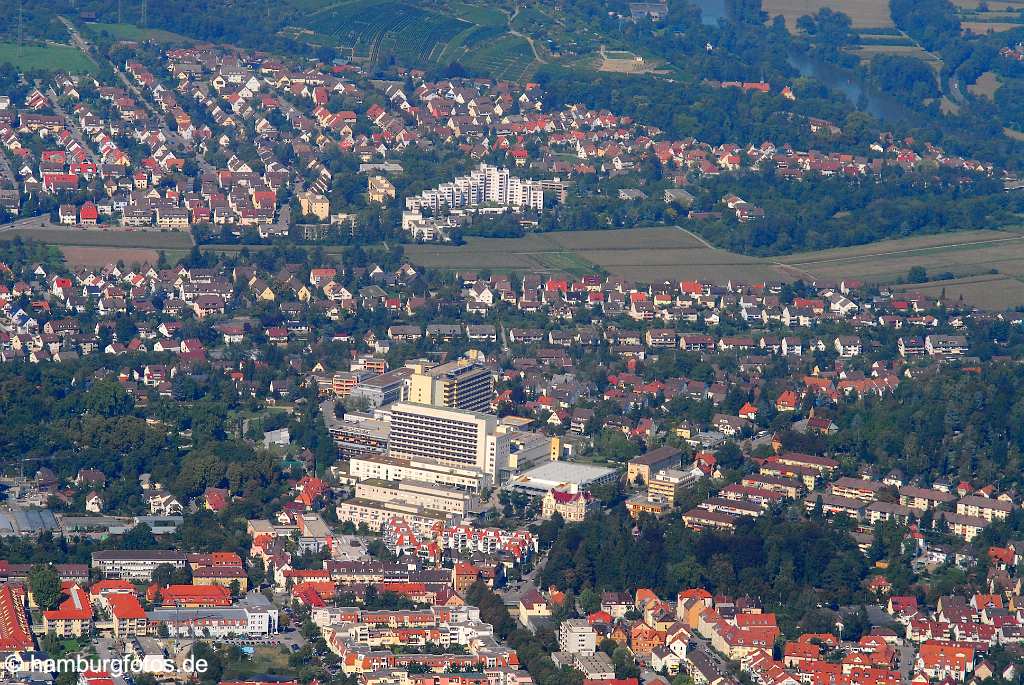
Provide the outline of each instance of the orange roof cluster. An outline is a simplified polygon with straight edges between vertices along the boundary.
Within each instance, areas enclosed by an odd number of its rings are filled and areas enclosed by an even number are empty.
[[[145,619],[146,615],[144,610],[138,600],[134,595],[124,594],[112,594],[107,597],[107,602],[110,607],[111,614],[117,620]]]
[[[66,590],[68,597],[61,602],[57,609],[45,611],[43,616],[47,621],[70,620],[90,620],[93,615],[91,604],[84,590],[79,585],[75,584]]]
[[[34,644],[29,627],[24,604],[25,598],[25,590],[23,586],[6,583],[0,586],[0,651],[28,651],[34,649]]]
[[[169,585],[158,591],[160,595],[163,606],[190,606],[223,607],[230,606],[232,602],[229,589],[219,585],[198,585],[178,584],[176,585]]]

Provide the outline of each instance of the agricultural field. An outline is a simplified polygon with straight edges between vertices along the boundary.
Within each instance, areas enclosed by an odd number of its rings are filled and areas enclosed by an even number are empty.
[[[983,35],[987,34],[996,33],[1022,28],[1024,25],[1018,22],[1005,22],[994,19],[990,21],[961,21],[961,27],[964,32],[970,31],[975,34]]]
[[[993,268],[1006,276],[1024,276],[1024,233],[992,230],[972,230],[877,242],[873,244],[785,256],[777,260],[795,274],[801,274],[805,278],[833,280],[849,277],[880,283],[890,283],[905,277],[911,267],[922,266],[931,274],[950,273],[960,277],[987,275]]]
[[[801,16],[813,14],[824,7],[843,12],[849,16],[854,28],[886,28],[894,26],[890,14],[888,0],[764,0],[763,8],[771,18],[781,14],[785,19],[787,27],[793,32],[796,28],[796,22]]]
[[[463,269],[526,273],[584,273],[598,270],[644,282],[689,278],[704,279],[722,283],[728,280],[818,280],[837,281],[850,278],[881,284],[899,283],[913,266],[923,266],[931,275],[952,274],[954,278],[911,287],[923,291],[946,288],[947,297],[960,297],[977,305],[998,308],[1024,305],[1024,232],[987,230],[974,230],[877,242],[873,244],[772,258],[754,258],[717,249],[680,228],[661,227],[600,231],[558,232],[528,235],[519,239],[468,238],[463,246],[425,245],[406,245],[406,254],[415,263],[438,269]]]
[[[83,28],[87,34],[94,36],[108,35],[116,40],[133,41],[149,41],[157,43],[195,43],[192,39],[185,36],[164,30],[143,28],[130,24],[86,23]]]
[[[1024,304],[1024,282],[1017,278],[997,274],[931,282],[923,284],[908,285],[897,288],[897,292],[913,292],[943,299],[948,302],[963,301],[985,309],[994,310],[1002,310],[1018,307]]]
[[[414,262],[437,268],[491,269],[497,271],[522,271],[583,273],[600,270],[638,280],[656,280],[688,277],[705,278],[779,279],[781,275],[772,263],[712,248],[683,230],[675,228],[640,228],[633,229],[532,234],[520,239],[467,238],[467,245],[455,247],[428,245],[407,246],[406,253]]]
[[[513,28],[525,34],[531,34],[538,31],[544,31],[552,24],[554,20],[544,12],[534,6],[526,6],[517,12],[512,23]]]
[[[1024,0],[993,0],[993,2],[981,2],[981,0],[953,0],[953,4],[957,7],[963,31],[981,34],[995,33],[1024,27],[1020,20],[1020,13],[1024,8]]]
[[[985,97],[992,101],[996,92],[1002,84],[994,72],[988,71],[982,74],[975,82],[967,87],[968,91],[977,96]]]
[[[929,65],[937,72],[941,71],[942,62],[932,54],[915,44],[902,44],[896,45],[884,44],[868,44],[851,49],[851,53],[857,55],[861,61],[868,62],[875,54],[893,54],[917,58]]]
[[[351,50],[354,59],[377,63],[391,56],[401,64],[422,66],[445,65],[457,61],[472,69],[499,79],[521,79],[529,76],[535,64],[534,53],[527,39],[509,32],[509,15],[494,5],[454,2],[446,5],[443,12],[405,0],[344,0],[333,4],[321,4],[319,9],[306,13],[303,31],[313,31],[307,36],[314,42],[331,44]],[[291,0],[291,2],[311,4],[317,0]],[[519,16],[527,16],[527,9]]]
[[[476,5],[463,2],[449,2],[446,6],[449,11],[459,18],[479,26],[502,27],[507,25],[507,15],[498,9],[489,5]]]
[[[3,233],[0,239],[7,240],[19,236],[27,240],[32,240],[62,247],[66,246],[110,248],[128,248],[171,249],[188,250],[193,246],[192,234],[186,232],[134,231],[110,230],[110,231],[57,228],[18,228]]]
[[[15,43],[5,42],[0,42],[0,64],[9,63],[21,71],[41,70],[54,71],[65,71],[71,73],[91,73],[95,71],[96,67],[83,52],[72,46],[54,43],[49,43],[42,45],[26,45],[20,46]]]
[[[602,47],[596,60],[596,68],[600,71],[618,73],[645,73],[654,71],[657,65],[632,52],[623,50],[605,50]]]
[[[119,248],[88,246],[61,246],[61,250],[68,265],[72,267],[100,267],[122,260],[128,265],[147,262],[154,265],[159,257],[159,250],[144,248]],[[172,258],[168,254],[168,259]]]

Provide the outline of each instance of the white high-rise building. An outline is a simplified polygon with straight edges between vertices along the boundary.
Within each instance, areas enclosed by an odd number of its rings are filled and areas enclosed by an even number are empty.
[[[406,208],[415,211],[427,208],[436,213],[444,208],[451,209],[471,208],[486,205],[503,206],[515,209],[528,209],[542,210],[544,203],[544,182],[518,178],[510,175],[509,169],[482,164],[467,175],[458,177],[451,182],[442,184],[435,188],[426,190],[419,195],[406,198]]]
[[[491,483],[495,483],[501,471],[507,469],[510,447],[509,434],[498,432],[498,418],[494,415],[414,403],[395,403],[391,408],[389,450],[391,457],[410,460],[414,462],[424,460],[455,467],[472,468],[485,474]]]

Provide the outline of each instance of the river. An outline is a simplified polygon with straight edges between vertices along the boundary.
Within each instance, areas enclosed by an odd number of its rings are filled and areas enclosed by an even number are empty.
[[[787,59],[788,63],[800,72],[801,76],[812,77],[844,95],[849,102],[879,119],[891,123],[907,121],[913,119],[913,111],[897,98],[883,93],[869,84],[855,71],[806,56],[794,54]]]
[[[788,58],[789,64],[803,76],[812,77],[844,95],[848,101],[856,107],[864,110],[879,119],[891,123],[897,123],[912,119],[912,111],[897,98],[882,93],[865,82],[856,72],[803,55],[793,55]],[[725,0],[688,0],[700,9],[702,24],[716,27],[720,20],[729,17]]]
[[[716,26],[719,20],[727,17],[726,0],[689,0],[701,10],[701,17],[703,25]]]

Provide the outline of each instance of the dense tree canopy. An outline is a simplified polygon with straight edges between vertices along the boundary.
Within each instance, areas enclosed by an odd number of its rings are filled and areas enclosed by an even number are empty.
[[[646,586],[664,597],[672,597],[682,589],[702,586],[714,592],[754,595],[773,606],[783,607],[790,619],[795,620],[818,601],[849,603],[860,598],[859,582],[867,573],[866,561],[844,526],[833,527],[821,520],[793,521],[769,515],[742,524],[735,535],[712,532],[697,533],[685,528],[678,518],[658,520],[643,518],[637,527],[621,508],[610,513],[591,517],[581,524],[565,526],[554,541],[540,583],[579,593],[589,588],[595,591],[631,591]]]

